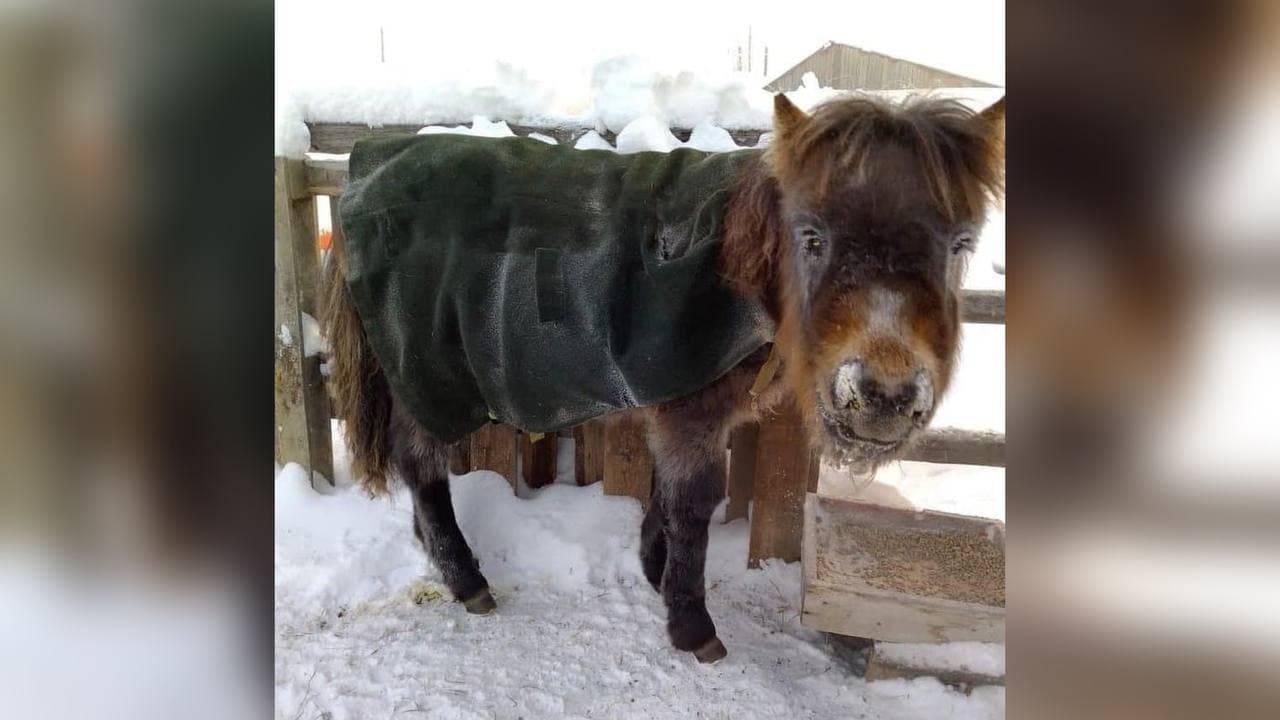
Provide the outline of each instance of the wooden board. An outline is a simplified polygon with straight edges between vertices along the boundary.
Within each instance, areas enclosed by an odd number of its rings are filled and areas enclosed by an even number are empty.
[[[891,642],[936,642],[966,640],[1004,642],[1004,533],[1002,524],[990,520],[926,511],[901,510],[826,498],[810,493],[805,500],[802,623],[813,629]]]
[[[528,433],[521,433],[520,440],[522,457],[521,472],[526,485],[530,488],[539,488],[554,483],[557,471],[557,436],[553,433],[536,437]]]
[[[791,401],[785,400],[772,412],[767,412],[761,421],[758,434],[748,562],[750,567],[758,567],[761,560],[771,558],[793,561],[800,559],[801,553],[804,496],[813,476],[812,466],[817,459],[810,449],[802,417]]]
[[[603,476],[604,494],[609,495],[623,495],[636,498],[647,508],[653,478],[654,466],[652,457],[647,444],[643,422],[625,414],[607,418],[605,428],[605,443]]]
[[[758,445],[759,424],[753,422],[741,425],[731,433],[730,444],[730,457],[727,486],[727,494],[728,500],[724,519],[725,523],[748,516],[748,508],[753,496]]]
[[[1005,454],[1005,436],[1000,433],[949,428],[928,430],[904,452],[904,459],[916,461],[939,463],[993,466],[1004,467],[1006,463]]]
[[[575,444],[575,462],[574,471],[576,483],[581,487],[603,480],[604,471],[605,421],[598,419],[594,419],[573,428],[573,437]]]
[[[1001,290],[965,290],[962,294],[961,312],[962,322],[972,323],[1005,324],[1005,292]]]
[[[490,470],[503,476],[515,490],[517,483],[518,431],[512,426],[496,423],[488,423],[471,434],[471,470]]]
[[[277,159],[275,163],[275,431],[276,461],[281,464],[296,462],[304,467],[317,490],[331,491],[334,481],[330,421],[331,414],[318,354],[307,358],[304,352],[303,312],[318,318],[318,285],[319,279],[315,201],[305,190],[305,173],[302,161]]]

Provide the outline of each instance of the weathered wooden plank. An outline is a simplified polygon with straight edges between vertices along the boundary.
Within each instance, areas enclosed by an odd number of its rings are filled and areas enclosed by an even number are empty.
[[[317,489],[328,490],[334,484],[330,423],[331,415],[318,355],[308,357],[305,353],[302,314],[318,317],[318,260],[315,201],[305,190],[305,171],[301,161],[277,159],[275,165],[275,244],[276,278],[275,329],[276,341],[276,449],[278,463],[297,462],[305,467]]]
[[[335,200],[344,193],[348,178],[348,160],[344,158],[307,158],[305,162],[306,170],[306,187],[309,194],[333,196]],[[336,206],[332,206],[332,211],[336,212]]]
[[[961,317],[963,322],[973,323],[1004,324],[1005,320],[1005,292],[1001,290],[964,290],[962,294],[961,307]]]
[[[993,521],[926,511],[901,510],[826,498],[811,493],[806,497],[804,527],[802,624],[817,630],[893,642],[936,642],[961,640],[1004,641],[1004,563],[1003,526]]]
[[[554,433],[536,436],[526,433],[521,433],[520,441],[522,457],[521,470],[526,485],[531,488],[539,488],[554,483],[557,471],[557,437]]]
[[[811,476],[811,465],[814,461],[801,415],[789,399],[761,419],[757,442],[757,454],[748,560],[749,567],[757,567],[763,559],[773,558],[789,561],[800,559],[801,551],[804,495]]]
[[[998,433],[947,428],[929,430],[904,452],[904,459],[925,462],[1005,467],[1005,435]]]
[[[517,486],[517,474],[518,432],[513,426],[497,423],[488,423],[471,434],[471,469],[493,471],[503,476],[511,485],[514,490]]]
[[[291,216],[287,180],[287,165],[278,158],[275,164],[275,233],[274,238],[275,272],[274,326],[275,344],[274,380],[275,388],[275,461],[279,465],[295,462],[309,469],[311,462],[303,390],[301,331],[290,224]]]
[[[397,134],[413,134],[422,128],[422,124],[395,124],[372,127],[359,123],[307,123],[311,136],[311,151],[326,153],[349,153],[357,140],[367,137]],[[553,137],[558,143],[572,145],[585,134],[595,128],[587,125],[530,125],[508,123],[511,129],[517,136],[526,136],[534,132]],[[769,128],[757,129],[735,129],[727,131],[737,144],[743,147],[754,147],[763,133],[770,132]],[[691,134],[691,128],[674,128],[670,131],[682,142],[687,141]],[[434,122],[430,124],[454,126],[460,124],[469,124],[470,117],[452,122]],[[612,144],[616,144],[616,134],[607,130],[601,135]]]
[[[602,480],[604,475],[605,421],[595,418],[573,428],[573,437],[575,444],[575,481],[580,486],[588,485]]]
[[[603,481],[605,495],[623,495],[636,498],[647,508],[652,484],[654,468],[653,460],[647,444],[643,422],[627,414],[622,414],[609,418],[606,422],[605,431]]]
[[[753,496],[757,460],[759,425],[752,422],[741,425],[731,433],[730,444],[730,457],[727,486],[727,503],[724,522],[728,522],[748,516],[748,508]]]

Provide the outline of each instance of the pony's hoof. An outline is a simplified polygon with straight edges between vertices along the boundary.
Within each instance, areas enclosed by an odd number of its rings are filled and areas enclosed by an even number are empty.
[[[496,603],[487,587],[478,592],[468,599],[463,600],[464,607],[468,613],[482,615],[487,614],[496,609]]]
[[[727,655],[727,650],[721,641],[716,636],[711,639],[699,648],[695,649],[693,652],[698,661],[702,663],[713,663],[723,658]]]

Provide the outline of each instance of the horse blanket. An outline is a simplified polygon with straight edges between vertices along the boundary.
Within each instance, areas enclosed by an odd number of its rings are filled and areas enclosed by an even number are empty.
[[[338,208],[347,256],[346,280],[369,342],[397,398],[433,436],[451,443],[492,419],[537,432],[554,431],[615,410],[664,402],[704,388],[772,338],[774,325],[762,305],[731,290],[716,271],[727,196],[736,175],[758,151],[711,154],[690,149],[621,155],[605,150],[577,150],[524,138],[484,138],[445,134],[370,138],[357,143],[349,161],[350,184]]]

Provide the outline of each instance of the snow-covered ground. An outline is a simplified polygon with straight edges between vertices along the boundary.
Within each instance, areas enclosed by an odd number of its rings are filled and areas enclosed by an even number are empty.
[[[405,493],[373,501],[351,485],[344,451],[336,447],[340,488],[330,496],[314,493],[300,467],[290,464],[276,475],[276,713],[283,718],[425,717],[430,718],[934,718],[996,718],[1004,715],[1004,688],[978,688],[966,697],[931,678],[863,682],[827,652],[820,635],[799,624],[800,565],[773,562],[758,570],[746,570],[748,523],[713,520],[707,566],[708,603],[730,655],[710,667],[667,645],[662,601],[643,578],[636,555],[641,506],[631,498],[605,497],[599,484],[582,488],[560,483],[516,497],[503,477],[483,470],[450,479],[460,524],[478,556],[500,606],[497,613],[472,617],[451,599],[411,534],[411,501]],[[969,644],[950,649],[951,665],[1002,670],[1003,647]],[[939,657],[931,648],[906,648],[900,654]]]

